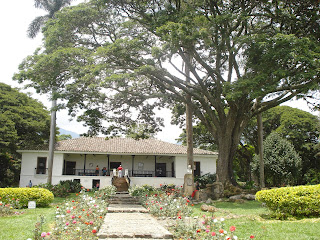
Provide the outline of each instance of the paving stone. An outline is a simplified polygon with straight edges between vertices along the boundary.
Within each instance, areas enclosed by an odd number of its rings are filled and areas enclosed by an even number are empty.
[[[148,213],[149,211],[145,208],[140,205],[132,204],[110,204],[108,207],[108,211],[109,213],[118,212],[129,212],[127,213],[134,212],[139,212]]]
[[[173,239],[173,235],[158,222],[153,216],[148,213],[149,211],[140,205],[131,203],[129,199],[132,198],[128,193],[124,194],[117,194],[114,200],[114,203],[108,206],[108,212],[105,217],[104,222],[101,227],[97,235],[99,238],[99,240],[110,240],[114,239],[121,240],[148,240]]]
[[[119,213],[107,213],[103,224],[98,234],[99,239],[118,238],[116,239],[122,238],[155,239],[172,239],[172,234],[157,222],[157,221],[154,217],[147,213],[141,213],[137,212],[129,213],[117,212]]]

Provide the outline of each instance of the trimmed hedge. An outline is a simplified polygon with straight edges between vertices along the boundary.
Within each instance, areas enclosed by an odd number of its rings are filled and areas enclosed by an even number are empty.
[[[11,200],[19,200],[19,205],[22,207],[27,207],[28,205],[28,201],[36,201],[37,206],[43,207],[48,205],[53,201],[54,197],[54,196],[49,190],[42,188],[0,188],[0,201],[4,202],[5,203],[9,203],[13,201]]]
[[[289,216],[300,217],[314,217],[312,216],[320,217],[320,185],[309,185],[307,186],[286,187],[268,190],[263,190],[256,193],[256,200],[265,203],[268,208],[274,212],[278,218],[285,218]]]

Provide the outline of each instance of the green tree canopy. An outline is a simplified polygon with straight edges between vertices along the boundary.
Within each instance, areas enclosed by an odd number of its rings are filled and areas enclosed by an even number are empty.
[[[50,117],[49,113],[41,103],[25,94],[3,83],[0,83],[0,166],[1,164],[0,173],[0,186],[6,186],[15,182],[16,184],[19,177],[19,165],[17,161],[20,161],[20,156],[16,151],[28,145],[35,145],[47,143],[49,136]]]
[[[293,185],[297,184],[301,170],[301,159],[291,143],[285,139],[281,137],[277,132],[273,132],[265,140],[263,145],[264,149],[263,153],[263,157],[265,169],[265,181],[268,186],[272,186]],[[257,173],[259,169],[259,159],[257,154],[254,158],[253,170]]]
[[[303,1],[247,1],[243,0],[213,1],[190,0],[186,1],[91,0],[87,3],[64,9],[49,21],[44,31],[45,39],[44,49],[27,58],[20,66],[20,73],[14,77],[20,81],[31,80],[33,86],[41,92],[46,92],[53,88],[57,89],[60,98],[67,100],[66,106],[73,115],[80,109],[85,109],[82,121],[91,126],[90,133],[95,134],[101,130],[107,133],[126,131],[133,122],[151,125],[153,129],[158,130],[160,120],[155,118],[153,109],[160,107],[172,107],[176,104],[189,104],[196,118],[204,125],[217,141],[219,153],[217,165],[217,173],[221,182],[233,181],[232,160],[237,149],[242,131],[252,117],[294,97],[312,96],[313,92],[319,89],[319,38],[319,3],[313,0]],[[187,76],[181,68],[181,62],[186,62],[191,73],[186,82]],[[103,119],[115,124],[107,129],[102,125]],[[138,112],[135,116],[131,110]]]
[[[273,132],[277,132],[281,137],[286,139],[292,144],[302,160],[302,170],[299,183],[303,184],[303,176],[311,169],[319,169],[319,162],[320,158],[316,156],[317,151],[316,147],[319,142],[319,119],[312,114],[299,109],[286,106],[278,106],[267,111],[262,114],[263,128],[264,137],[268,136]],[[244,141],[254,146],[256,150],[258,154],[257,137],[257,129],[256,120],[252,119],[244,131]]]

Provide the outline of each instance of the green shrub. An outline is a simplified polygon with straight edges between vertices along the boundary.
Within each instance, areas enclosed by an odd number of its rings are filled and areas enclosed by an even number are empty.
[[[257,200],[266,204],[267,207],[275,213],[278,218],[285,218],[289,216],[302,217],[306,217],[319,216],[320,212],[320,185],[309,185],[311,186],[306,186],[286,187],[268,190],[264,190],[257,192],[256,197]]]
[[[304,181],[308,184],[320,184],[320,170],[314,169],[310,169],[304,176]]]
[[[82,186],[79,182],[72,180],[67,180],[63,181],[60,181],[59,185],[60,184],[64,186],[68,189],[69,189],[70,194],[71,193],[79,193],[81,190]]]
[[[134,185],[130,186],[128,192],[129,190],[129,193],[133,196],[141,196],[150,194],[156,191],[156,190],[157,189],[152,186],[146,184],[142,186],[140,186]]]
[[[207,184],[211,184],[215,182],[216,180],[216,174],[206,173],[208,174],[205,174],[201,176],[195,176],[194,181],[197,181],[199,183],[199,187],[201,188],[205,188]]]
[[[100,191],[95,191],[94,196],[103,200],[108,200],[110,197],[115,195],[116,193],[116,187],[112,185],[101,189],[98,190]]]
[[[81,191],[81,189],[82,185],[79,183],[75,181],[69,180],[65,180],[67,181],[60,181],[59,184],[53,185],[48,183],[42,184],[40,184],[34,187],[46,188],[53,193],[55,197],[66,197],[71,193],[76,193]]]
[[[4,203],[11,203],[13,199],[18,200],[21,207],[27,207],[28,205],[28,201],[36,201],[37,206],[46,206],[50,204],[53,200],[54,196],[49,190],[41,188],[0,188],[0,200]]]

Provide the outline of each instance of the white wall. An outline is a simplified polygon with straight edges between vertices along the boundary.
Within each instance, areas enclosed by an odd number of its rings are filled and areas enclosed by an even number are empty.
[[[36,185],[47,182],[47,174],[36,174],[35,168],[37,167],[37,158],[40,157],[47,157],[48,159],[48,153],[37,152],[35,153],[23,153],[22,155],[21,168],[20,178],[20,182],[19,186],[22,187],[26,187],[31,179],[33,185]]]
[[[100,179],[100,186],[103,187],[111,184],[111,178],[104,176],[70,176],[62,175],[64,160],[69,161],[76,161],[76,169],[83,169],[84,159],[84,155],[75,154],[54,153],[53,179],[51,183],[56,184],[61,180],[81,179],[81,184],[87,188],[92,188],[92,179]],[[155,186],[159,186],[161,184],[168,184],[183,185],[184,176],[187,170],[187,160],[186,156],[178,156],[174,157],[166,156],[157,156],[157,163],[166,163],[167,171],[172,171],[172,162],[174,162],[175,170],[175,178],[151,177],[152,178],[136,177],[131,177],[132,184],[137,185],[142,185],[147,184]],[[33,185],[36,185],[47,182],[47,174],[36,174],[35,169],[37,166],[37,157],[48,157],[48,153],[38,152],[31,153],[27,152],[23,152],[21,166],[20,187],[26,187],[31,179]],[[216,173],[216,163],[217,155],[212,156],[195,156],[194,161],[200,161],[200,171],[201,175],[208,173]],[[86,163],[86,169],[95,169],[96,165],[99,165],[100,169],[108,166],[108,162],[107,155],[91,154],[87,154]],[[134,157],[134,169],[138,170],[139,163],[143,163],[143,170],[154,171],[154,162],[155,164],[154,156],[138,156],[140,155]],[[110,162],[121,162],[124,169],[132,170],[132,156],[118,155],[110,155]],[[92,163],[92,167],[90,167],[90,163]]]

